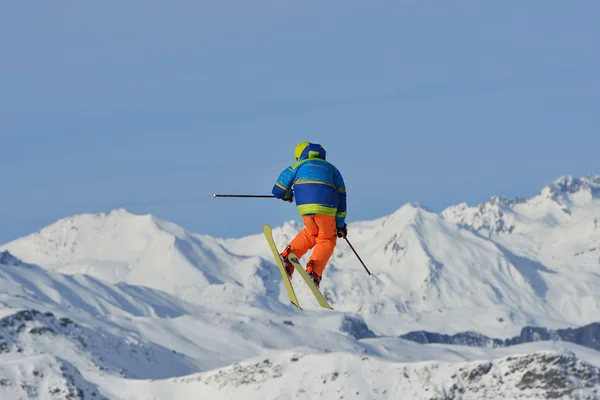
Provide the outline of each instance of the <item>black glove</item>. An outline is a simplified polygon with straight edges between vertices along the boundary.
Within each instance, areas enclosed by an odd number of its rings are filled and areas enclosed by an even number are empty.
[[[282,200],[287,202],[292,203],[293,201],[294,196],[292,192],[291,194],[283,198],[282,199]]]
[[[345,223],[343,227],[338,227],[337,230],[337,237],[342,238],[346,238],[347,234],[347,226]]]

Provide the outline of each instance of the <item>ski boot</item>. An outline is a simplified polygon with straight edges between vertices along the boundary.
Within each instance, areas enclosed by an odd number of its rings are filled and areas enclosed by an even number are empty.
[[[291,281],[292,279],[292,275],[294,271],[294,267],[291,263],[287,258],[291,250],[291,246],[287,246],[285,250],[280,254],[281,259],[288,277]]]
[[[312,278],[313,282],[317,288],[320,288],[321,276],[317,275],[313,268],[314,266],[314,261],[312,260],[311,259],[307,265],[306,271],[308,275]]]

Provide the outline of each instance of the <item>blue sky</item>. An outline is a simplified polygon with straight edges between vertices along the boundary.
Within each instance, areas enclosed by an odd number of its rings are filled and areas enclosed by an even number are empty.
[[[292,162],[293,147],[300,141],[323,143],[330,160],[342,171],[348,188],[349,222],[377,218],[390,213],[406,202],[417,202],[437,211],[457,202],[479,203],[493,195],[530,196],[559,175],[599,174],[600,100],[599,2],[551,0],[507,1],[255,1],[197,1],[59,2],[7,0],[0,5],[0,243],[34,231],[59,218],[82,212],[103,212],[122,205],[137,213],[152,213],[196,232],[232,238],[258,232],[264,223],[278,224],[298,217],[293,205],[272,200],[213,200],[208,193],[269,193],[278,173]]]

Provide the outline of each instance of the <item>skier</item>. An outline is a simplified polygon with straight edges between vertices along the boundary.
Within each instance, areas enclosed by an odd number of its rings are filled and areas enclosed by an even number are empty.
[[[305,227],[289,244],[281,254],[288,277],[292,278],[294,268],[287,258],[291,252],[300,258],[310,250],[314,248],[306,267],[306,271],[311,277],[316,286],[319,287],[324,269],[334,250],[338,237],[345,238],[347,234],[347,227],[345,223],[346,211],[346,191],[344,182],[341,174],[337,168],[326,160],[326,151],[321,145],[308,142],[302,142],[296,146],[294,153],[296,163],[285,169],[279,176],[273,188],[272,192],[275,197],[291,203],[295,199],[298,210],[302,216]]]

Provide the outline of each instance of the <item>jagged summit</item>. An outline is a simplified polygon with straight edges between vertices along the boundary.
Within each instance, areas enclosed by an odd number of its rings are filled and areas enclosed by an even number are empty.
[[[534,230],[556,226],[571,221],[573,217],[578,218],[587,218],[585,214],[590,207],[597,209],[600,205],[600,176],[590,176],[579,178],[574,178],[570,176],[563,176],[545,186],[537,195],[530,198],[518,198],[512,199],[501,196],[494,196],[488,201],[473,207],[465,203],[449,207],[441,213],[442,217],[461,226],[469,228],[487,235],[504,234],[528,230]],[[579,213],[580,209],[585,211]]]
[[[583,191],[589,192],[595,196],[600,195],[600,175],[592,175],[576,178],[566,175],[559,178],[545,187],[551,191],[558,194],[571,194]]]

